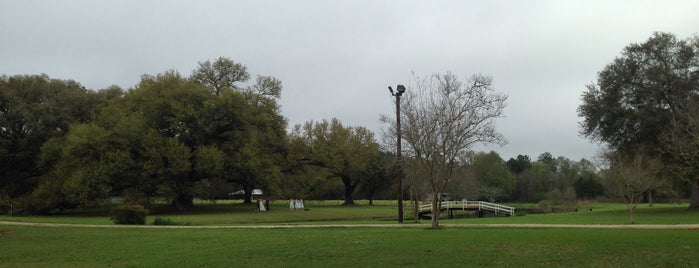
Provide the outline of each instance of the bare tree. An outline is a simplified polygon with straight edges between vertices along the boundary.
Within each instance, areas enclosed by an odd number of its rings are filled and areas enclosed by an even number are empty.
[[[429,183],[431,193],[433,215],[431,224],[434,229],[439,226],[439,211],[442,195],[446,185],[452,178],[459,163],[458,158],[468,152],[475,143],[488,143],[505,144],[504,137],[495,130],[495,119],[502,116],[507,96],[503,94],[494,93],[492,86],[492,78],[488,76],[474,75],[464,84],[452,73],[443,74],[435,74],[424,79],[416,78],[406,92],[404,103],[401,108],[403,127],[401,131],[403,140],[408,144],[406,151],[415,161]],[[393,123],[389,118],[384,116],[383,121]]]
[[[661,167],[660,161],[647,155],[645,150],[640,149],[631,157],[615,156],[611,159],[612,165],[608,177],[609,189],[617,194],[627,205],[629,209],[630,223],[634,224],[634,212],[637,205],[643,199],[644,193],[658,187],[663,183],[662,179],[657,178]]]

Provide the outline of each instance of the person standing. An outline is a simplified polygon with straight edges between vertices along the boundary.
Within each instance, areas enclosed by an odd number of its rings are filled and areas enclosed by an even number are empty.
[[[258,197],[258,203],[259,211],[266,211],[266,209],[264,203],[262,201],[261,197]]]
[[[289,203],[289,207],[290,211],[294,211],[295,206],[294,201],[295,200],[290,198]]]

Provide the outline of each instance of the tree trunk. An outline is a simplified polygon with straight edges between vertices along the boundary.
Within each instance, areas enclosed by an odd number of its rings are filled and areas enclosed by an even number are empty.
[[[654,205],[652,194],[652,190],[649,190],[648,193],[648,197],[647,195],[649,207],[653,207]]]
[[[347,206],[350,205],[355,205],[350,191],[349,193],[347,187],[345,191],[344,201],[343,205]]]
[[[441,198],[439,198],[440,193],[433,192],[432,197],[432,212],[431,227],[435,229],[440,227],[439,226],[439,222],[440,208]]]
[[[635,205],[631,204],[629,205],[630,219],[630,224],[634,224],[634,211]]]
[[[356,187],[356,185],[352,186],[352,181],[348,178],[342,178],[345,190],[344,198],[345,200],[343,205],[347,206],[348,205],[355,205],[352,195]]]
[[[243,185],[244,195],[244,199],[243,203],[247,204],[251,204],[252,202],[252,195],[254,188],[254,187]]]
[[[693,183],[691,187],[692,187],[690,197],[690,203],[689,208],[692,209],[699,209],[699,183],[695,183],[697,182]]]
[[[413,207],[413,217],[415,222],[419,222],[419,200],[416,193],[415,194],[413,190],[412,189],[411,187],[410,194],[411,200]]]

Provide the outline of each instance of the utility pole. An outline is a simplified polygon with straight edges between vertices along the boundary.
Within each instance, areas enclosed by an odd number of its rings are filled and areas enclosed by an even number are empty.
[[[397,177],[398,183],[397,191],[398,197],[398,222],[403,224],[403,188],[402,184],[403,172],[402,166],[401,145],[401,135],[400,112],[400,98],[406,89],[404,85],[397,85],[397,92],[394,92],[390,85],[388,88],[392,95],[396,97],[396,134],[397,138],[396,151],[396,157],[398,173]]]

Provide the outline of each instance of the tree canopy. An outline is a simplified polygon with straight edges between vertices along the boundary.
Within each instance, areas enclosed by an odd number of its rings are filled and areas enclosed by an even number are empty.
[[[281,81],[271,76],[259,76],[255,85],[243,87],[235,84],[248,78],[245,67],[226,58],[220,58],[213,64],[204,61],[192,77],[185,77],[173,70],[155,75],[144,75],[135,87],[125,91],[115,86],[96,92],[85,89],[78,82],[50,79],[47,75],[0,77],[0,154],[2,169],[0,173],[0,201],[15,204],[16,209],[38,213],[51,213],[77,207],[85,207],[100,203],[111,196],[122,196],[128,201],[148,206],[154,197],[165,198],[176,206],[190,206],[194,197],[214,199],[224,197],[235,185],[248,190],[247,202],[254,187],[264,188],[268,194],[273,194],[280,180],[286,152],[286,119],[281,115],[278,100],[281,94]]]
[[[50,139],[56,137],[61,137],[68,132],[70,124],[90,121],[94,115],[98,100],[97,94],[86,89],[77,82],[70,80],[51,79],[46,75],[35,75],[0,76],[0,196],[18,197],[28,193],[36,186],[36,178],[42,174],[43,170],[37,168],[37,156],[43,144]]]
[[[657,32],[643,43],[630,45],[625,48],[621,55],[599,72],[596,83],[588,85],[582,96],[583,103],[578,107],[578,113],[583,119],[580,125],[582,134],[594,140],[604,142],[613,151],[630,156],[637,153],[638,148],[644,148],[647,154],[660,157],[667,166],[682,166],[691,170],[697,163],[681,163],[678,151],[668,149],[672,143],[666,137],[679,134],[676,130],[677,126],[685,126],[689,124],[686,116],[688,107],[694,106],[699,96],[699,36],[682,40],[670,33]],[[695,175],[690,178],[685,178],[693,188],[692,207],[699,207],[699,178]]]
[[[308,122],[303,125],[296,125],[291,134],[293,139],[304,146],[299,148],[304,151],[300,160],[307,164],[323,167],[329,174],[328,178],[339,178],[344,186],[344,205],[354,205],[353,193],[362,182],[366,183],[368,178],[381,176],[382,169],[372,165],[380,161],[380,152],[373,133],[364,127],[344,127],[337,118],[330,121],[325,120],[318,122]]]
[[[639,145],[646,145],[658,148],[663,131],[669,128],[671,119],[682,112],[682,107],[686,106],[686,101],[699,95],[699,39],[693,38],[682,40],[669,33],[656,33],[642,44],[631,44],[624,49],[621,55],[599,72],[597,82],[588,86],[582,97],[583,102],[578,109],[578,114],[584,119],[581,123],[581,132],[586,136],[606,143],[614,150],[628,151]]]

